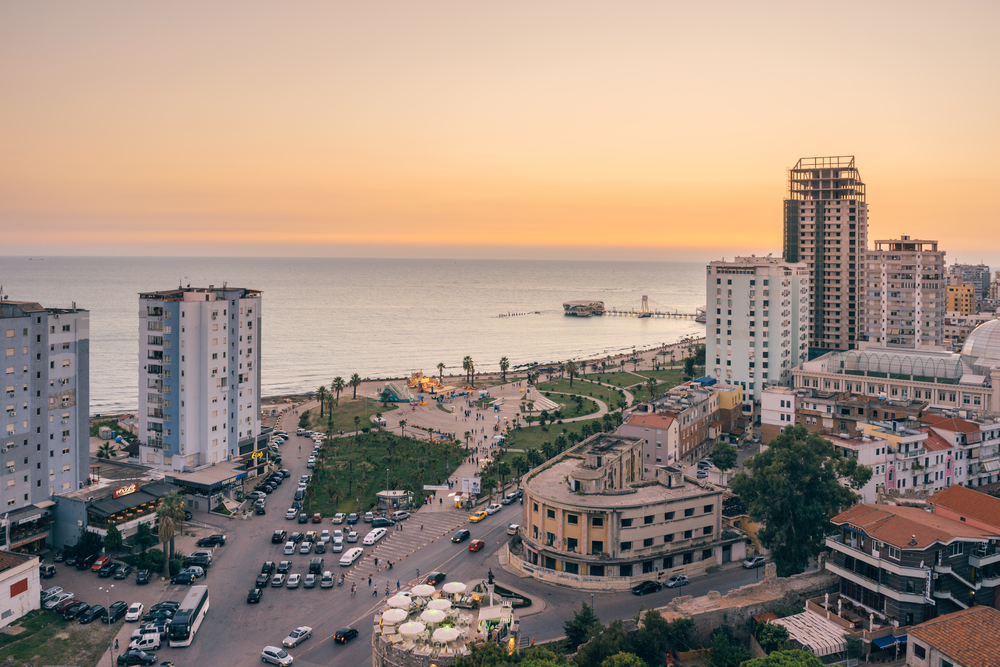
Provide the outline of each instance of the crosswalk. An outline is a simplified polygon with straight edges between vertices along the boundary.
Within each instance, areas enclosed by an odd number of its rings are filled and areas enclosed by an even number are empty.
[[[384,587],[385,579],[408,581],[416,577],[416,570],[406,565],[406,558],[433,541],[450,538],[451,533],[467,523],[468,514],[457,512],[444,512],[422,513],[418,512],[402,523],[403,529],[390,528],[388,533],[373,547],[365,547],[365,553],[345,574],[345,587],[357,582],[359,593],[366,592],[370,595],[367,583],[368,575],[372,576],[374,586],[380,581]],[[388,570],[388,564],[391,560],[394,569]],[[374,564],[376,556],[379,560],[379,565]]]

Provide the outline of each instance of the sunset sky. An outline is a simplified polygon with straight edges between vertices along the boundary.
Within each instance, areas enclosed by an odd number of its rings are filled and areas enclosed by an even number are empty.
[[[0,255],[78,254],[685,259],[706,260],[779,250],[786,169],[803,156],[855,155],[868,193],[871,240],[908,235],[939,240],[951,260],[1000,262],[1000,3],[993,2],[444,2],[6,2],[0,5]]]

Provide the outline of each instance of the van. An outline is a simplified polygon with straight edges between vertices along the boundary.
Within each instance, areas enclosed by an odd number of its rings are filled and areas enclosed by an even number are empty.
[[[392,513],[390,517],[393,521],[398,522],[406,519],[410,517],[409,513],[405,511],[400,510]]]
[[[318,574],[322,573],[324,564],[324,559],[321,557],[315,557],[311,559],[309,566],[309,573]]]
[[[505,496],[502,501],[501,501],[503,505],[509,505],[516,501],[517,501],[518,497],[516,493],[510,493]]]
[[[363,552],[363,548],[352,548],[343,554],[339,562],[342,567],[350,566],[362,556]]]
[[[160,637],[159,633],[146,633],[139,638],[132,641],[129,646],[129,650],[154,651],[160,649]]]
[[[48,564],[42,564],[39,569],[39,573],[41,578],[50,578],[56,575],[56,569],[54,565]]]

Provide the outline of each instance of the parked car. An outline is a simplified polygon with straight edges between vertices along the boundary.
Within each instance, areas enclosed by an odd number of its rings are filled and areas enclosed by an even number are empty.
[[[263,573],[258,574],[255,581],[255,586],[259,588],[259,587],[267,585],[271,575],[267,573]]]
[[[446,579],[446,573],[434,571],[429,573],[426,577],[423,583],[434,586]]]
[[[451,541],[455,543],[460,543],[472,536],[471,535],[470,530],[463,529],[456,532]]]
[[[202,567],[198,566],[189,566],[191,567],[185,568],[178,573],[178,575],[188,573],[193,574],[197,578],[203,578],[205,575],[205,571]]]
[[[302,576],[296,573],[288,576],[286,587],[290,589],[298,588],[301,582]]]
[[[502,505],[494,503],[487,506],[485,511],[490,515],[494,514],[498,512],[502,509]]]
[[[55,552],[53,556],[53,562],[64,562],[65,558],[65,553],[61,550]]]
[[[478,523],[484,519],[489,515],[484,511],[480,510],[470,514],[469,518],[469,522],[474,523]]]
[[[320,554],[326,552],[327,548],[327,542],[317,542],[314,547],[314,553]]]
[[[59,586],[55,586],[41,591],[40,602],[44,604],[48,600],[58,595],[63,592],[63,588]]]
[[[332,519],[332,524],[342,524],[347,516],[343,513],[337,512]]]
[[[249,590],[247,597],[247,603],[259,603],[261,599],[262,595],[262,588],[258,587]],[[265,574],[260,576],[266,576]]]
[[[293,663],[293,658],[281,648],[270,646],[266,646],[262,649],[261,656],[262,662],[278,665],[281,667],[287,667]]]
[[[365,536],[363,540],[363,544],[368,545],[373,545],[387,533],[386,528],[375,528]]]
[[[271,574],[275,571],[276,567],[275,563],[272,561],[267,561],[262,564],[261,572],[267,574]]]
[[[501,502],[504,505],[509,505],[518,500],[518,497],[516,493],[510,493],[503,498]]]
[[[364,514],[363,521],[366,523],[372,523],[374,519],[375,518],[373,513],[371,512],[367,512]]]
[[[390,514],[390,519],[396,522],[403,521],[409,518],[410,514],[403,510],[398,510]]]
[[[51,608],[55,612],[59,614],[63,614],[67,610],[78,602],[75,598],[70,597],[63,600],[58,603]]]
[[[689,583],[689,579],[687,575],[681,574],[677,574],[670,577],[664,584],[666,587],[671,588],[683,586]]]
[[[101,578],[108,578],[112,576],[117,568],[118,564],[109,561],[98,570],[98,576]]]
[[[284,586],[285,582],[286,575],[282,574],[275,574],[271,580],[271,587],[279,588]]]
[[[168,600],[156,604],[151,607],[151,611],[167,610],[171,611],[175,611],[179,608],[180,604],[176,601]]]
[[[516,535],[519,529],[519,525],[515,523],[511,523],[513,524],[509,524],[506,531],[508,535]]]
[[[291,561],[283,560],[278,565],[276,569],[276,573],[281,574],[287,574],[290,572],[292,565]]]
[[[305,524],[308,523],[309,519],[308,515],[304,513],[300,513],[297,518],[297,523],[301,524]]]
[[[320,579],[320,588],[332,588],[334,585],[334,579],[332,573],[329,571],[324,571]]]
[[[85,611],[90,608],[90,605],[82,601],[78,601],[66,609],[63,615],[64,620],[73,620]]]
[[[353,525],[357,524],[360,516],[356,513],[351,513],[347,516],[346,523],[349,525]]]
[[[631,588],[631,592],[635,595],[641,596],[648,593],[657,592],[662,589],[662,585],[655,581],[644,581]]]
[[[90,556],[77,558],[75,566],[77,570],[84,571],[92,568],[92,567],[98,558],[96,554],[91,554]]]
[[[133,640],[129,645],[129,650],[135,650],[147,652],[155,651],[159,649],[161,644],[161,638],[159,633],[154,632],[145,634]]]
[[[157,660],[156,656],[139,650],[131,650],[127,652],[120,654],[117,659],[117,665],[120,667],[135,665],[149,666],[154,664]]]
[[[764,566],[766,563],[765,558],[759,555],[757,556],[753,556],[743,561],[742,567],[746,569],[752,569],[758,567]]]
[[[123,565],[119,565],[114,574],[114,579],[119,580],[123,580],[127,578],[133,570],[132,566],[125,564],[121,564]]]
[[[359,534],[355,531],[349,531],[346,536],[346,542],[350,543],[354,543],[358,542]]]
[[[150,574],[149,570],[138,570],[136,576],[136,585],[144,585],[149,583],[150,579]]]
[[[79,624],[89,624],[99,617],[104,613],[105,609],[102,605],[96,605],[86,609],[86,610],[80,613],[77,618]]]
[[[102,616],[102,622],[110,624],[116,622],[119,618],[123,618],[126,614],[128,610],[128,606],[126,602],[122,601],[117,601],[112,603]]]
[[[342,556],[339,562],[340,566],[350,566],[363,555],[363,549],[358,547],[347,550]]]
[[[173,585],[192,585],[197,579],[196,575],[191,572],[183,571],[172,578],[170,582]]]
[[[74,567],[78,558],[75,554],[69,554],[65,556],[65,564],[69,567]]]
[[[43,607],[47,609],[53,609],[58,605],[66,601],[74,599],[74,593],[62,592],[49,597],[43,604]]]
[[[256,505],[255,506],[255,514],[258,515],[265,515],[266,513],[266,509],[264,505],[262,504],[258,504]]]
[[[126,622],[138,622],[143,615],[144,605],[139,602],[134,602],[128,609],[125,618]]]
[[[469,551],[476,552],[480,550],[485,546],[485,541],[477,539],[470,542],[468,549]]]
[[[313,543],[308,541],[304,541],[299,548],[299,554],[308,554],[312,551]]]
[[[272,544],[280,544],[287,541],[287,531],[281,530],[276,530],[272,535],[271,540]]]
[[[304,575],[303,582],[303,588],[314,588],[316,585],[317,578],[316,580],[317,575],[311,573]]]
[[[320,513],[314,513],[311,519],[312,523],[321,523],[322,521],[322,514]]]
[[[196,543],[198,547],[205,547],[224,546],[226,543],[226,539],[225,535],[219,534],[215,534],[202,538]]]
[[[298,514],[298,510],[294,509],[295,508],[291,508],[286,511],[286,520],[293,520],[297,518]]]
[[[291,631],[282,642],[282,645],[287,648],[293,648],[312,636],[313,629],[308,626],[301,626]]]
[[[283,555],[293,555],[295,552],[296,546],[294,541],[289,540],[285,544],[283,548]]]
[[[39,568],[39,574],[41,578],[46,579],[54,577],[56,574],[56,569],[54,565],[48,564],[41,564]]]
[[[345,644],[352,639],[358,636],[358,630],[351,627],[344,627],[339,629],[335,632],[334,639],[335,643]]]
[[[101,556],[95,560],[90,568],[92,572],[98,572],[106,565],[111,561],[110,557],[106,556]]]
[[[373,519],[371,523],[373,528],[387,528],[395,525],[395,522],[390,519],[379,517]]]

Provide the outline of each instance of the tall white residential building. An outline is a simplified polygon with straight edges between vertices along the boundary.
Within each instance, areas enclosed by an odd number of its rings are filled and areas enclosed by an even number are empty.
[[[139,427],[141,463],[175,471],[189,471],[203,465],[226,461],[241,455],[241,449],[252,450],[260,428],[261,293],[251,289],[210,286],[206,288],[180,288],[166,291],[141,293],[139,300]]]
[[[858,334],[859,340],[866,340],[886,348],[900,347],[913,349],[942,346],[944,338],[943,323],[946,310],[945,252],[938,250],[937,241],[911,239],[908,235],[896,240],[876,240],[874,250],[867,250],[865,257],[865,278],[863,284],[863,305]]]
[[[810,312],[808,324],[811,348],[822,350],[844,350],[856,348],[857,333],[862,300],[863,264],[867,241],[868,218],[864,184],[861,180],[853,156],[801,158],[788,174],[789,190],[784,205],[784,259],[789,262],[805,262],[809,268]]]
[[[44,308],[37,302],[0,300],[0,338],[2,344],[4,383],[4,410],[0,418],[0,461],[0,519],[6,514],[11,526],[11,545],[5,545],[6,535],[0,520],[0,548],[34,551],[44,547],[50,522],[48,506],[52,495],[78,489],[89,475],[89,311],[76,308]]]
[[[713,261],[707,268],[706,297],[706,375],[722,382],[741,385],[748,396],[759,402],[763,389],[770,384],[788,385],[792,380],[791,370],[808,357],[809,268],[803,263],[788,263],[777,257],[738,257],[733,261]]]

